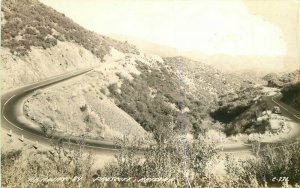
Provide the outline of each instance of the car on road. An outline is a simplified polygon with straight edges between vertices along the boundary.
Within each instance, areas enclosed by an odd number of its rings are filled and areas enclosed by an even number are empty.
[[[281,114],[281,111],[279,106],[274,106],[273,110],[271,111],[276,114]]]

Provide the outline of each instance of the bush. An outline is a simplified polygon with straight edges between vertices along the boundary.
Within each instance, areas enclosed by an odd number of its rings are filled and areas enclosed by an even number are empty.
[[[108,89],[111,95],[114,96],[118,95],[118,86],[115,82],[114,84],[110,84],[108,87]]]
[[[230,123],[226,125],[225,131],[227,135],[232,135],[240,133],[248,133],[246,134],[255,133],[264,133],[267,129],[269,126],[269,120],[260,122],[256,119],[261,116],[263,111],[267,111],[267,104],[264,100],[260,100],[253,104],[246,107],[240,107],[237,109],[245,109],[236,117]]]
[[[299,110],[300,110],[300,82],[286,87],[282,89],[281,94],[282,92],[283,98],[282,96],[282,101],[294,107]]]
[[[226,169],[228,174],[231,178],[229,182],[232,185],[243,185],[256,184],[256,187],[265,186],[283,186],[283,185],[287,179],[288,184],[295,186],[300,180],[300,147],[299,143],[291,144],[285,143],[285,145],[279,146],[271,145],[267,145],[259,150],[257,152],[257,159],[249,159],[245,161],[240,161],[236,162],[231,158],[227,158],[227,162]]]
[[[135,141],[129,141],[126,137],[119,141],[119,147],[121,148],[121,152],[115,156],[117,162],[108,164],[105,169],[100,172],[101,176],[130,178],[133,177],[137,179],[146,178],[166,178],[175,180],[171,183],[156,183],[152,182],[146,183],[136,183],[131,181],[121,184],[110,184],[111,187],[136,187],[140,186],[151,187],[182,187],[188,185],[192,187],[205,187],[208,185],[215,185],[215,179],[211,172],[211,165],[218,160],[218,149],[216,148],[214,143],[207,141],[206,135],[202,135],[193,143],[188,142],[183,138],[179,138],[177,133],[175,133],[171,128],[175,126],[171,124],[164,126],[169,128],[169,129],[162,130],[157,134],[166,135],[157,137],[165,139],[158,139],[157,143],[149,143],[144,146],[142,151],[139,151],[143,142]],[[104,186],[104,183],[98,183],[97,186]]]
[[[91,154],[84,154],[82,150],[78,148],[74,149],[63,145],[61,141],[58,140],[53,142],[52,150],[43,152],[41,151],[12,151],[8,153],[1,153],[1,180],[2,187],[65,187],[89,187],[92,181],[92,176],[91,169],[93,162],[93,158]],[[70,181],[44,182],[41,180],[46,177],[50,178],[67,177],[71,178]],[[74,182],[71,181],[75,176],[82,177],[82,181]],[[82,143],[78,143],[81,147],[82,147]],[[37,177],[40,181],[35,181]]]
[[[179,130],[182,124],[183,123],[190,126],[187,128],[194,133],[195,137],[202,131],[201,128],[202,119],[204,118],[207,111],[203,105],[199,105],[199,100],[194,100],[192,95],[187,94],[181,101],[180,91],[175,89],[178,88],[178,77],[173,73],[166,70],[162,64],[158,69],[154,68],[148,67],[142,63],[138,63],[138,68],[141,73],[140,75],[135,75],[133,80],[124,79],[120,89],[120,93],[117,92],[118,88],[116,84],[112,84],[108,88],[115,101],[118,101],[117,105],[137,121],[144,129],[153,133],[157,132],[159,130],[159,126],[173,122],[176,125],[174,130]],[[179,111],[184,109],[185,106],[191,110],[185,113],[186,117],[184,122],[177,118]],[[172,103],[176,105],[176,109],[171,108]],[[156,91],[153,95],[150,88]],[[194,119],[193,124],[188,121]]]
[[[259,160],[255,161],[251,160],[245,163],[244,169],[255,175],[259,183],[266,181],[269,183],[274,183],[273,178],[275,177],[279,179],[279,177],[288,177],[289,183],[294,185],[295,183],[299,183],[300,179],[300,157],[299,159],[300,153],[300,147],[299,143],[291,145],[278,147],[269,145],[262,149],[263,150],[259,154]]]
[[[81,106],[80,107],[80,111],[83,112],[87,110],[88,106],[85,104]]]

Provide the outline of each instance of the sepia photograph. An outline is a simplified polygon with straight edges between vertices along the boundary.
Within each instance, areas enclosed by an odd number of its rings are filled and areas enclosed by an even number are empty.
[[[1,49],[0,53],[1,129],[1,187],[8,188],[182,188],[300,188],[300,0],[1,0]]]

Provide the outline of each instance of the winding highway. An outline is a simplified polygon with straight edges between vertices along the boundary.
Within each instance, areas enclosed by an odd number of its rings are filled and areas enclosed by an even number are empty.
[[[37,142],[46,145],[50,145],[52,140],[46,137],[44,133],[40,130],[28,125],[24,120],[25,119],[20,118],[23,114],[23,101],[32,94],[36,90],[51,86],[53,85],[87,73],[93,70],[93,68],[88,68],[80,71],[76,71],[58,76],[52,77],[42,81],[15,89],[9,91],[3,94],[1,98],[1,123],[2,129],[8,133],[11,131],[12,134],[16,135],[20,138],[22,134],[26,138],[34,142]],[[300,124],[300,113],[296,110],[280,101],[280,96],[273,96],[269,97],[264,97],[264,99],[267,103],[270,109],[274,106],[280,106],[283,115],[287,117]],[[84,139],[85,143],[85,148],[90,149],[97,152],[113,152],[119,149],[110,141],[100,140]],[[244,146],[226,147],[223,148],[223,152],[228,152],[247,151],[251,150],[251,145],[242,145]],[[75,137],[71,137],[65,138],[65,135],[55,135],[56,139],[60,138],[66,143],[73,144],[71,145],[76,146],[78,141],[82,138]],[[294,137],[289,139],[295,139]]]
[[[53,85],[90,72],[94,68],[90,68],[78,71],[75,71],[65,74],[49,78],[45,80],[32,84],[8,91],[1,96],[1,123],[2,131],[6,131],[7,134],[18,135],[18,138],[21,138],[21,134],[25,138],[30,140],[36,143],[44,145],[49,145],[52,143],[52,139],[49,138],[40,130],[28,125],[21,117],[23,117],[23,100],[30,96],[35,91],[39,89],[45,88]],[[101,152],[109,150],[111,151],[117,149],[111,141],[103,141],[88,139],[84,139],[87,148],[95,150],[95,148],[97,152]],[[65,135],[55,135],[54,138],[57,139],[62,139],[65,143],[69,143],[76,147],[78,140],[82,140],[82,138],[72,137],[65,138]]]

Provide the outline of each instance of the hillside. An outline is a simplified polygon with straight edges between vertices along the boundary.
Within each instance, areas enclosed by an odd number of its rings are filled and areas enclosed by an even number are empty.
[[[300,70],[296,70],[296,71],[285,73],[272,73],[265,75],[262,79],[268,82],[268,86],[272,87],[276,87],[280,88],[284,86],[285,85],[295,83],[299,81],[300,75]]]
[[[137,121],[115,105],[114,101],[107,97],[109,93],[108,88],[111,84],[122,85],[122,80],[120,76],[128,79],[132,79],[132,74],[141,74],[135,67],[136,65],[135,59],[140,57],[134,54],[124,54],[112,48],[111,55],[104,58],[104,62],[100,66],[89,73],[71,80],[37,92],[25,102],[24,108],[27,118],[31,119],[40,125],[43,131],[47,133],[51,132],[52,128],[59,132],[66,132],[77,136],[83,134],[87,137],[97,139],[111,139],[125,135],[131,137],[142,138],[147,134],[143,128],[136,122]],[[150,57],[148,57],[150,62]]]
[[[299,83],[289,85],[285,87],[281,90],[282,96],[283,96],[281,100],[286,103],[294,107],[295,109],[300,110],[300,83],[298,82]]]
[[[109,54],[112,47],[126,53],[131,53],[138,54],[139,52],[134,46],[124,42],[120,42],[107,37],[96,34],[83,28],[64,15],[36,0],[19,0],[17,1],[3,0],[1,8],[1,45],[1,54],[2,64],[1,68],[2,82],[1,89],[3,90],[40,80],[40,79],[59,74],[72,70],[85,67],[89,67],[97,65],[102,62],[105,55]]]
[[[67,130],[69,134],[79,135],[84,134],[89,137],[110,139],[115,136],[128,135],[142,137],[147,131],[153,133],[156,138],[165,129],[169,129],[169,124],[176,125],[173,129],[180,133],[182,126],[186,125],[188,131],[195,136],[207,129],[211,128],[213,121],[210,115],[211,109],[217,108],[220,96],[229,93],[235,93],[243,89],[253,86],[255,81],[248,81],[240,75],[222,73],[221,71],[204,63],[179,56],[162,58],[156,55],[146,54],[127,42],[121,42],[86,30],[62,14],[34,0],[11,1],[5,0],[1,10],[3,14],[2,31],[2,44],[1,57],[3,61],[0,72],[4,74],[2,89],[9,89],[69,71],[89,67],[96,67],[92,72],[72,80],[41,91],[37,92],[26,101],[24,109],[27,118],[37,123],[45,133],[49,134],[54,129],[59,132],[63,132]]]
[[[201,132],[211,128],[211,119],[209,115],[210,110],[216,106],[219,97],[221,94],[238,92],[241,88],[254,85],[237,76],[225,74],[210,66],[184,57],[170,57],[168,58],[163,58],[163,63],[156,63],[155,66],[146,66],[142,61],[138,61],[138,69],[142,74],[135,75],[133,80],[126,79],[120,87],[113,85],[109,85],[110,95],[118,106],[129,114],[147,130],[155,133],[161,131],[161,126],[166,126],[173,123],[177,126],[173,127],[181,135],[182,126],[187,126],[190,133],[196,136]]]

